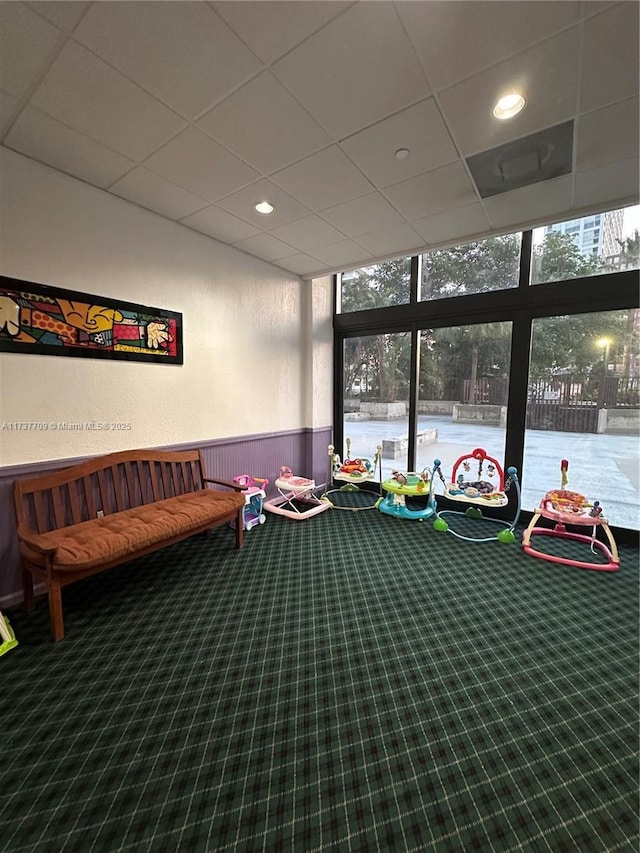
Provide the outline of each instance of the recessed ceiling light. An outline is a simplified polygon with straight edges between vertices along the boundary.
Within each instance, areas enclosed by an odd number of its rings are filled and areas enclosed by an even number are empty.
[[[260,213],[265,215],[269,214],[273,212],[274,208],[268,201],[264,201],[255,205],[256,211]]]
[[[409,155],[409,149],[405,148],[401,148],[395,151],[394,155],[397,160],[402,160],[406,159]]]
[[[523,96],[517,93],[511,93],[500,98],[493,110],[493,115],[496,119],[505,120],[517,115],[525,106],[525,100]]]

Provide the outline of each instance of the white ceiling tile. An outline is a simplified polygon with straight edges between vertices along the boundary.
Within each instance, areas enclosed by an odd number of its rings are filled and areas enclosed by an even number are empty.
[[[575,27],[442,92],[440,98],[442,109],[456,143],[465,156],[481,152],[569,119],[575,114],[577,100],[579,29]],[[492,118],[492,109],[501,96],[513,90],[519,91],[525,98],[527,103],[523,111],[510,121],[499,121]]]
[[[458,162],[386,188],[384,193],[390,201],[407,220],[416,220],[430,215],[476,202],[478,198],[462,164]]]
[[[213,205],[182,219],[182,224],[194,229],[223,242],[234,243],[255,235],[259,233],[258,229]]]
[[[285,244],[273,237],[267,234],[259,234],[254,236],[240,241],[233,245],[240,250],[268,261],[275,261],[282,258],[290,257],[294,248]]]
[[[350,2],[321,2],[317,0],[306,0],[299,2],[288,0],[284,2],[259,0],[243,2],[235,0],[227,0],[227,2],[216,2],[212,4],[215,9],[263,62],[269,64],[326,24],[330,20],[349,7]]]
[[[32,104],[42,111],[126,156],[136,159],[147,155],[184,126],[184,121],[170,110],[84,48],[70,41],[66,44],[32,99]]]
[[[327,220],[349,237],[357,237],[362,234],[403,223],[403,218],[380,193],[371,193],[322,211],[322,217]]]
[[[365,262],[371,259],[373,255],[361,246],[350,240],[347,240],[314,250],[314,256],[329,267],[352,266]]]
[[[315,215],[310,215],[270,230],[269,234],[285,242],[303,252],[311,251],[319,247],[344,240],[345,235]]]
[[[423,73],[396,13],[394,4],[385,2],[370,2],[356,4],[274,65],[273,72],[334,138],[338,140],[398,110],[426,97],[430,92]]]
[[[68,32],[72,31],[89,6],[89,2],[80,2],[80,0],[47,0],[36,0],[36,2],[28,2],[27,4],[31,9],[44,17],[62,29]]]
[[[639,95],[639,49],[638,38],[640,5],[636,2],[623,2],[612,6],[606,11],[588,20],[584,26],[584,40],[583,73],[581,95],[581,110],[587,111],[633,95]]]
[[[640,138],[639,133],[639,106],[637,98],[630,98],[620,103],[609,106],[580,117],[579,124],[576,166],[577,170],[583,170],[617,160],[638,156]]]
[[[370,183],[337,146],[332,146],[272,175],[272,180],[312,209],[317,211],[370,192],[372,188]]]
[[[63,42],[65,37],[60,31],[21,3],[15,2],[0,2],[0,87],[4,92],[21,98],[39,78]]]
[[[466,236],[483,233],[489,230],[490,226],[480,203],[476,203],[463,207],[437,214],[411,223],[412,227],[430,244],[441,244],[447,241],[453,241]]]
[[[135,165],[132,161],[53,119],[33,108],[27,107],[20,115],[8,135],[5,143],[8,147],[39,161],[102,188],[106,187]]]
[[[249,183],[258,177],[258,173],[199,130],[189,126],[145,161],[144,165],[152,171],[192,193],[212,201]]]
[[[323,262],[302,253],[278,260],[277,265],[285,269],[298,275],[306,275],[321,270],[323,266]]]
[[[311,212],[298,201],[267,179],[262,179],[218,201],[218,206],[238,217],[252,224],[260,230],[270,229],[307,215]],[[255,204],[266,200],[274,206],[273,212],[267,215],[261,214],[255,210]]]
[[[458,159],[458,154],[433,98],[428,99],[376,124],[341,142],[341,147],[376,186],[381,187],[421,174]],[[409,155],[404,159],[397,159],[394,155],[397,149],[409,149]]]
[[[398,2],[397,7],[410,38],[435,90],[441,90],[478,72],[555,33],[578,20],[581,7],[579,2],[549,0],[530,2],[494,2],[490,0],[455,2],[444,0],[444,2]]]
[[[203,208],[207,202],[159,176],[141,166],[139,166],[117,181],[109,190],[115,194],[173,220],[181,219],[187,215]]]
[[[553,214],[559,214],[569,210],[571,205],[571,176],[567,175],[556,179],[535,184],[486,199],[484,205],[488,217],[494,228],[509,228],[513,226],[526,224]]]
[[[410,225],[402,224],[358,237],[357,242],[369,251],[375,256],[390,255],[394,253],[401,253],[416,249],[424,245],[424,240]]]
[[[260,69],[261,64],[207,3],[199,2],[95,2],[76,30],[74,37],[184,117],[191,120],[226,95]]]
[[[0,91],[0,135],[6,131],[16,112],[19,102],[16,98],[4,92]]]
[[[593,206],[600,206],[604,203],[613,203],[617,202],[621,205],[631,200],[637,203],[639,196],[639,190],[640,182],[638,157],[628,159],[577,173],[574,197],[574,207],[578,209]]]
[[[244,86],[204,116],[198,123],[201,128],[263,173],[269,173],[305,156],[329,144],[331,140],[317,123],[268,71]]]

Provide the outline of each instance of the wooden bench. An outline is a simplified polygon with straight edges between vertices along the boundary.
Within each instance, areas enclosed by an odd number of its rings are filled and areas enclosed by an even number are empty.
[[[34,577],[47,586],[52,630],[55,640],[63,639],[64,628],[61,589],[68,584],[129,561],[206,530],[235,520],[235,542],[237,549],[243,546],[243,511],[245,500],[241,487],[231,482],[205,476],[201,451],[171,451],[131,450],[105,455],[49,474],[16,481],[13,487],[25,604],[29,612],[34,607]],[[223,489],[209,489],[209,483],[227,487]]]

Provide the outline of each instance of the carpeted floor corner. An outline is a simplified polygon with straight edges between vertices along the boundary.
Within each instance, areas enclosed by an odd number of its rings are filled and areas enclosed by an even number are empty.
[[[357,512],[330,510],[300,523],[270,514],[265,525],[246,532],[244,550],[234,551],[232,530],[221,528],[64,590],[66,638],[57,645],[50,640],[46,600],[30,618],[18,610],[8,614],[20,644],[0,659],[0,827],[1,849],[18,853],[104,853],[108,851],[517,851],[633,851],[638,845],[638,552],[621,547],[621,570],[611,574],[565,567],[524,555],[520,544],[468,543],[432,529],[432,523],[395,519],[373,510]]]

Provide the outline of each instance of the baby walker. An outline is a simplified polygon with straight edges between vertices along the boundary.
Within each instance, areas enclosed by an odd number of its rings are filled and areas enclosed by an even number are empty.
[[[523,549],[527,554],[553,562],[571,566],[599,571],[617,571],[620,565],[617,547],[607,521],[602,514],[602,508],[598,500],[591,503],[582,494],[565,489],[568,481],[568,460],[561,460],[561,489],[548,491],[541,501],[523,535]],[[605,564],[572,559],[556,555],[547,554],[534,548],[531,544],[531,535],[544,535],[573,540],[590,544],[591,553],[595,555],[595,547],[608,559]],[[584,527],[592,526],[591,536],[566,530],[566,524]],[[536,527],[540,516],[556,522],[554,528]],[[595,537],[598,526],[602,528],[610,544],[610,549]]]
[[[315,493],[316,487],[315,480],[293,475],[290,467],[282,465],[279,476],[275,481],[275,485],[281,496],[264,501],[264,510],[284,516],[293,520],[304,520],[314,516],[330,508],[331,504],[317,497]]]
[[[516,469],[512,466],[507,469],[508,478],[505,483],[504,472],[500,464],[495,458],[488,456],[484,449],[476,448],[471,453],[461,456],[454,464],[450,482],[446,483],[440,468],[441,463],[439,459],[434,460],[434,479],[436,471],[445,488],[444,496],[449,500],[468,505],[466,510],[462,511],[448,509],[437,511],[434,530],[446,531],[463,540],[473,542],[497,541],[511,543],[516,541],[513,531],[518,521],[521,509],[521,493]],[[465,535],[453,529],[444,517],[465,516],[472,519],[478,519],[500,525],[502,529],[496,535],[480,538]],[[517,510],[514,520],[510,523],[500,519],[485,517],[482,512],[483,507],[502,507],[508,504],[507,493],[511,485],[515,486],[517,498]],[[472,461],[478,463],[476,479],[472,480],[464,476],[470,474]],[[486,478],[483,480],[483,469],[486,462]],[[457,474],[461,465],[464,473]]]
[[[334,480],[344,483],[339,489],[331,489],[325,492],[323,499],[336,509],[355,511],[375,508],[381,492],[371,493],[373,500],[372,504],[361,506],[342,506],[333,502],[329,496],[335,493],[363,492],[359,486],[374,479],[378,473],[378,483],[381,479],[381,464],[382,446],[378,445],[372,461],[367,458],[350,458],[350,452],[351,440],[346,438],[347,455],[343,463],[332,444],[328,446],[328,453],[330,461],[330,469],[329,484]]]
[[[245,500],[245,506],[243,509],[243,530],[251,530],[254,526],[264,524],[266,520],[263,510],[263,506],[266,495],[265,489],[269,482],[268,479],[250,477],[249,475],[240,475],[233,478],[233,482],[242,487]],[[230,526],[235,528],[235,521],[231,521]]]
[[[427,467],[420,474],[413,472],[404,473],[393,470],[391,478],[382,483],[382,488],[386,493],[385,497],[380,499],[378,503],[378,509],[383,513],[394,517],[417,520],[426,520],[435,514],[436,508],[433,490],[433,478],[432,473]]]

